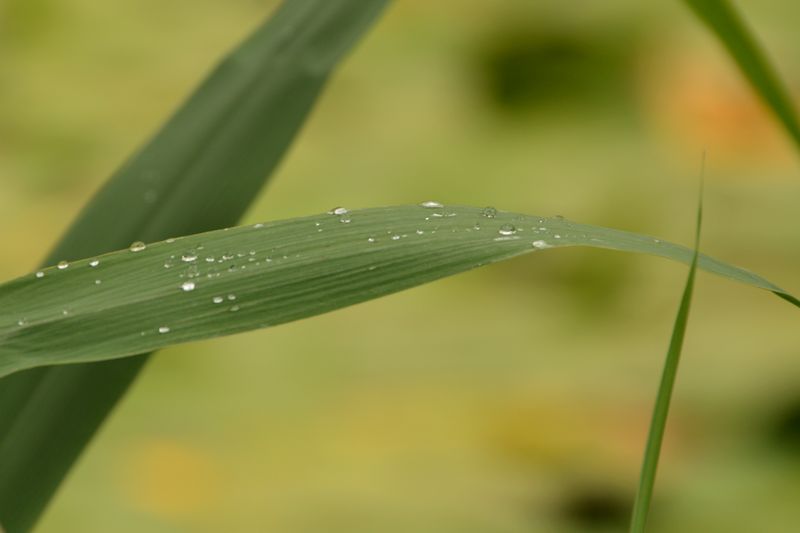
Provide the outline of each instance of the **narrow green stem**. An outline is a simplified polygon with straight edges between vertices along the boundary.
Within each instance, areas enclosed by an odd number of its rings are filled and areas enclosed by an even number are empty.
[[[702,220],[702,178],[701,180],[700,202],[698,208],[695,238],[694,254],[676,318],[664,366],[651,421],[638,489],[632,515],[630,529],[631,533],[644,533],[653,492],[657,469],[673,390],[676,377],[689,314],[698,257],[700,231]]]

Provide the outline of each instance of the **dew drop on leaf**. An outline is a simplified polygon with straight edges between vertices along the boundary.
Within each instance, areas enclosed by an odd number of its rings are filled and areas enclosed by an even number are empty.
[[[142,251],[146,249],[146,245],[144,242],[140,241],[135,241],[129,246],[129,250],[132,252],[138,252]]]
[[[482,210],[482,216],[486,217],[487,218],[493,218],[497,215],[497,210],[493,207],[487,207]]]
[[[158,332],[162,334],[168,333],[170,332],[170,328],[166,326],[162,326],[158,328]]]
[[[498,234],[506,236],[515,234],[517,230],[515,226],[511,224],[503,224],[498,230]]]
[[[195,289],[196,285],[193,281],[186,281],[181,285],[181,289],[185,292],[187,292],[191,291]]]
[[[425,201],[420,204],[421,207],[428,208],[440,208],[445,207],[441,203],[434,201]]]
[[[69,262],[67,261],[62,260],[57,264],[57,268],[60,270],[63,270],[69,267]]]

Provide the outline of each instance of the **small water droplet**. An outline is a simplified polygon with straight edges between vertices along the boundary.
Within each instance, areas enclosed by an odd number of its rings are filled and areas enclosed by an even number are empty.
[[[334,208],[328,212],[328,214],[339,215],[344,215],[348,213],[349,212],[347,208],[343,207],[336,207]]]
[[[347,224],[351,222],[351,220],[349,216],[341,216],[339,220],[340,224],[341,223]]]
[[[63,309],[61,313],[62,313],[63,316],[65,316],[69,315],[69,311],[67,309]]]
[[[35,273],[35,277],[38,278],[43,278],[45,274],[41,271],[39,271]]]
[[[537,249],[543,249],[551,247],[546,241],[542,240],[537,240],[532,242],[532,246]]]
[[[64,260],[62,260],[57,264],[57,268],[60,270],[63,270],[69,267],[69,262]]]
[[[192,262],[197,260],[197,252],[194,250],[188,250],[182,254],[181,259],[184,262]]]
[[[253,228],[258,229],[265,227],[263,223],[258,223],[254,225]]]
[[[487,218],[493,218],[496,216],[497,212],[496,208],[490,206],[485,208],[482,211],[482,216],[486,217]]]
[[[98,279],[97,278],[94,282],[95,285],[100,285],[102,282],[102,280]]]
[[[142,251],[146,249],[146,245],[144,242],[140,241],[135,241],[129,246],[129,250],[132,252],[137,252]]]
[[[377,240],[373,237],[372,236],[368,237],[367,241],[371,243],[377,242],[375,241]]]
[[[559,234],[554,234],[554,238],[556,239],[560,239],[561,237],[561,235]]]
[[[420,235],[424,234],[424,231],[420,229],[418,229],[414,232],[418,235]]]
[[[236,300],[236,295],[234,294],[228,294],[227,299],[231,301]]]
[[[503,224],[498,230],[498,234],[506,236],[516,234],[517,230],[515,226],[511,224]]]
[[[396,235],[396,234],[391,236],[391,239],[397,241],[395,240],[399,240],[401,238],[400,235]]]
[[[92,259],[88,263],[90,267],[96,267],[99,265],[100,261],[97,259]]]
[[[181,289],[186,292],[187,292],[191,291],[195,289],[196,285],[194,282],[190,281],[186,281],[181,285]]]
[[[162,326],[158,328],[158,332],[162,334],[168,333],[170,332],[170,328],[166,326]]]
[[[28,324],[27,320],[24,318],[22,318],[17,321],[17,325],[21,327],[22,327]]]
[[[177,240],[174,238],[169,238],[164,242],[169,243],[173,243]]]
[[[419,204],[421,207],[428,208],[440,208],[445,207],[441,203],[434,201],[426,201]]]
[[[241,308],[237,305],[232,305],[229,310],[232,312],[235,312],[239,310]]]
[[[213,263],[215,262],[215,258],[213,256],[209,256],[205,258],[205,261],[208,263]]]
[[[215,304],[219,304],[223,302],[224,298],[221,296],[216,296],[212,298],[213,303]]]

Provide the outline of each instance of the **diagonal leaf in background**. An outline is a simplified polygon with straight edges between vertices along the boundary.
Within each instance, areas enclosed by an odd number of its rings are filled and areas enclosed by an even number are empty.
[[[323,214],[189,236],[125,250],[40,271],[0,285],[0,376],[27,367],[122,357],[171,345],[285,323],[352,305],[515,256],[555,247],[588,246],[650,254],[692,264],[692,250],[647,236],[553,218],[545,218],[471,207],[401,206]],[[798,300],[782,289],[753,273],[701,255],[697,266],[713,273],[773,292],[799,306]]]
[[[755,90],[758,95],[775,114],[790,136],[799,150],[800,148],[800,124],[798,124],[796,110],[785,88],[756,40],[732,5],[727,0],[684,0],[694,13],[715,33]]]
[[[211,74],[152,140],[126,163],[99,192],[50,255],[46,263],[89,256],[121,248],[136,240],[151,241],[233,225],[251,202],[294,138],[333,68],[378,16],[388,0],[296,0],[284,3],[272,17],[227,58]],[[0,381],[0,522],[10,532],[29,531],[77,457],[146,361],[144,356],[109,362],[38,369],[17,374]]]

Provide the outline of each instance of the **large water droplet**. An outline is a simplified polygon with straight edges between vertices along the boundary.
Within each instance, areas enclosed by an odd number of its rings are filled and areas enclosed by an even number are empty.
[[[64,260],[62,260],[57,264],[57,268],[60,270],[63,270],[69,267],[69,262]]]
[[[336,207],[334,208],[328,212],[328,214],[339,215],[343,215],[348,213],[349,212],[347,208],[343,207]]]
[[[191,291],[195,289],[196,285],[193,281],[186,281],[181,285],[181,289],[186,292],[187,292]]]
[[[170,332],[170,328],[166,326],[162,326],[158,328],[158,332],[162,334],[168,333]]]
[[[498,234],[506,236],[515,234],[517,230],[515,226],[511,224],[502,224],[498,230]]]
[[[445,207],[441,203],[434,201],[426,201],[419,204],[421,207],[428,208],[440,208]]]
[[[482,211],[482,216],[486,217],[487,218],[493,218],[497,215],[497,210],[493,207],[490,206],[485,208]]]
[[[146,249],[146,245],[144,242],[140,241],[135,241],[129,246],[129,250],[132,252],[137,252],[142,251]]]

